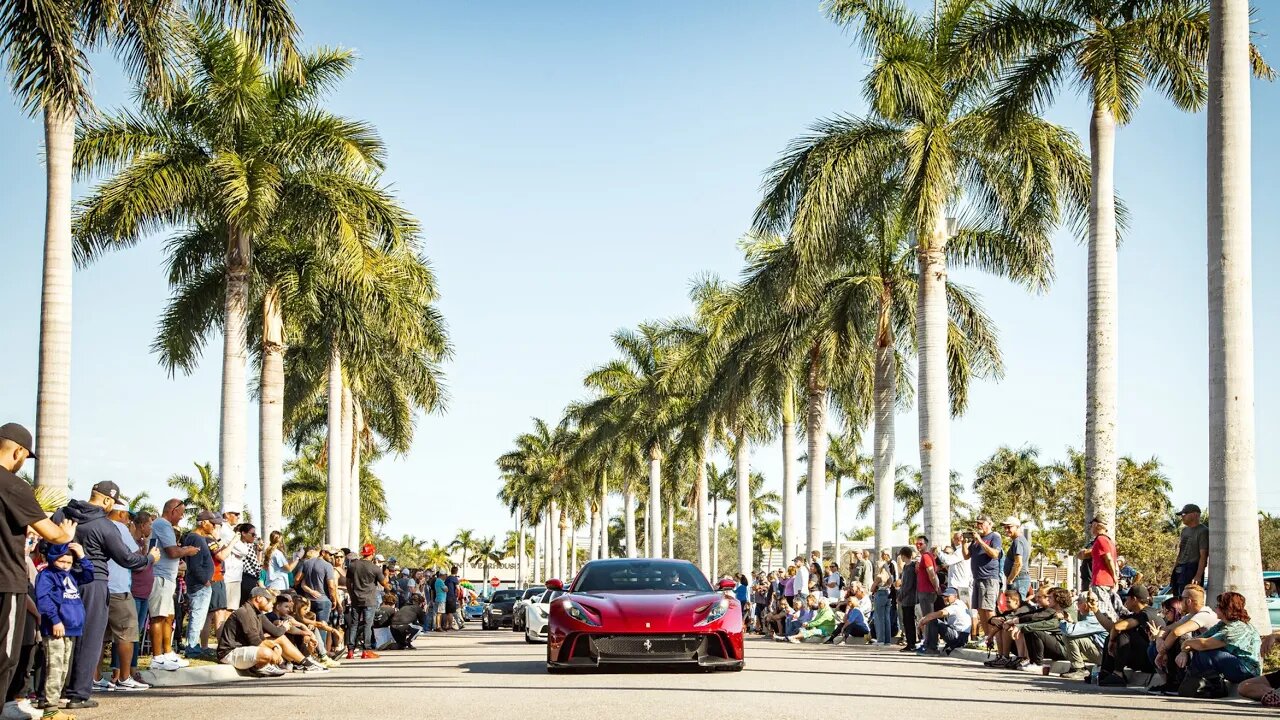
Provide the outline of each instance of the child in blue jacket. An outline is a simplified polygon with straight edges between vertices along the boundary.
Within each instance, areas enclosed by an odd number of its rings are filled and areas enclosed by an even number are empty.
[[[37,575],[35,586],[36,604],[41,616],[40,622],[46,659],[46,679],[43,697],[50,704],[43,718],[60,720],[69,717],[60,711],[57,704],[70,669],[76,639],[82,635],[85,617],[85,611],[80,593],[80,585],[95,581],[93,564],[85,558],[82,547],[76,543],[49,545],[45,554],[48,566]]]

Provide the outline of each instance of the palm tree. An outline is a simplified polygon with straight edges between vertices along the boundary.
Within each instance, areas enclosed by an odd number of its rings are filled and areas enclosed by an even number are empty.
[[[764,490],[765,479],[762,473],[752,471],[749,476],[748,491],[745,495],[749,498],[749,509],[751,518],[766,518],[778,516],[781,498],[778,493]],[[732,514],[738,511],[740,495],[736,470],[726,478],[729,483],[727,499],[729,505],[728,512]]]
[[[492,564],[500,564],[507,555],[503,548],[498,545],[494,536],[478,539],[474,548],[474,558],[478,558],[482,562],[484,579],[489,579],[489,569]]]
[[[150,500],[149,492],[143,491],[134,495],[128,503],[127,508],[131,515],[140,512],[146,512],[154,518],[159,515],[158,509]],[[246,517],[243,521],[247,522],[250,520]]]
[[[920,526],[912,522],[924,511],[927,501],[923,488],[923,474],[916,468],[900,464],[895,471],[895,500],[903,506],[904,510],[903,520],[897,525],[909,527],[909,538],[920,534]],[[962,511],[968,511],[972,508],[963,498],[964,486],[959,473],[952,470],[949,486],[949,504],[952,514],[951,523],[960,522]],[[941,542],[944,538],[936,538],[928,532],[928,526],[924,526],[924,533],[933,541]]]
[[[283,199],[314,184],[308,172],[334,167],[353,172],[375,172],[382,169],[384,148],[370,126],[322,112],[314,101],[329,79],[326,66],[333,53],[322,52],[310,59],[318,71],[309,83],[289,81],[299,72],[284,62],[269,68],[244,36],[207,18],[199,18],[189,26],[191,73],[175,80],[171,98],[144,101],[139,113],[90,120],[79,131],[74,163],[79,172],[120,171],[82,201],[75,225],[81,256],[91,260],[107,250],[134,244],[158,226],[204,223],[224,230],[225,303],[222,320],[224,335],[219,467],[223,483],[222,507],[241,508],[244,496],[246,331],[254,248],[269,230]]]
[[[461,551],[462,555],[461,567],[464,578],[467,573],[469,554],[478,554],[479,540],[476,536],[474,530],[466,529],[460,529],[453,540],[447,546],[450,551]]]
[[[424,562],[427,567],[447,571],[452,563],[450,552],[447,548],[440,546],[438,542],[433,541],[431,547],[424,549]]]
[[[754,533],[754,544],[762,549],[764,557],[768,558],[774,548],[779,547],[782,541],[781,532],[781,522],[777,520],[763,520],[755,524]]]
[[[72,256],[72,159],[77,121],[92,110],[90,53],[110,47],[128,74],[153,98],[171,94],[176,58],[171,52],[179,16],[189,9],[213,14],[240,27],[255,52],[265,51],[289,67],[297,68],[294,44],[297,28],[287,1],[207,0],[164,0],[142,3],[102,3],[95,0],[53,0],[49,2],[9,2],[0,13],[0,49],[12,88],[26,112],[44,114],[47,195],[36,434],[41,444],[41,463],[38,469],[38,484],[66,488],[69,432]]]
[[[994,516],[1013,514],[1034,521],[1037,526],[1043,528],[1053,495],[1052,469],[1038,463],[1039,449],[1030,445],[1026,445],[1016,450],[1003,445],[976,469],[973,487],[978,496],[983,511]]]
[[[1024,111],[1038,112],[1070,78],[1087,97],[1091,106],[1090,137],[1092,172],[1088,230],[1089,246],[1086,417],[1086,455],[1088,467],[1086,517],[1100,515],[1114,528],[1118,370],[1117,292],[1117,210],[1114,187],[1115,129],[1128,123],[1136,112],[1145,87],[1157,89],[1183,111],[1196,111],[1204,105],[1207,91],[1204,69],[1210,19],[1203,0],[1163,0],[1159,2],[1065,0],[1057,2],[1000,2],[957,37],[978,64],[1004,63],[1009,65],[995,89],[995,106],[1005,118]]]
[[[897,0],[831,0],[825,7],[838,23],[855,26],[874,63],[865,85],[873,114],[863,118],[843,116],[815,124],[812,135],[796,140],[770,172],[755,224],[762,230],[787,233],[810,264],[825,259],[863,200],[886,182],[900,190],[899,209],[906,235],[915,239],[918,283],[916,309],[921,464],[924,478],[926,533],[949,536],[948,484],[934,479],[949,477],[949,373],[957,369],[949,364],[947,262],[990,269],[1038,288],[1048,279],[1049,235],[1065,210],[1081,212],[1088,199],[1088,164],[1073,134],[1026,112],[998,124],[995,109],[975,101],[993,71],[969,60],[956,32],[981,10],[981,3],[946,3],[935,19],[917,17]],[[1016,265],[1011,255],[1039,259],[1035,266]]]
[[[214,473],[211,463],[193,463],[197,471],[196,477],[180,474],[172,474],[166,484],[184,495],[184,504],[187,509],[188,521],[193,528],[201,511],[213,511],[220,507],[219,502],[221,495],[221,479]]]
[[[1249,3],[1245,0],[1214,0],[1211,11],[1209,52],[1208,191],[1210,454],[1209,513],[1220,520],[1210,526],[1209,582],[1214,589],[1239,591],[1246,597],[1252,620],[1264,634],[1270,627],[1264,590],[1261,584],[1260,546],[1257,518],[1254,448],[1254,392],[1251,269],[1250,87]]]
[[[719,505],[720,501],[733,502],[735,498],[735,479],[734,470],[730,467],[721,472],[712,461],[706,464],[706,472],[708,479],[708,501],[712,509],[711,568],[711,578],[719,577]]]
[[[327,542],[326,527],[327,508],[332,499],[328,492],[327,467],[329,456],[324,438],[317,434],[306,440],[295,458],[285,465],[287,479],[283,487],[282,509],[286,520],[283,532],[289,545],[302,547]],[[362,490],[360,497],[360,534],[355,544],[343,543],[340,547],[354,548],[364,541],[372,540],[376,526],[385,523],[389,517],[388,504],[381,480],[372,471],[371,466],[378,456],[361,457],[360,478]]]

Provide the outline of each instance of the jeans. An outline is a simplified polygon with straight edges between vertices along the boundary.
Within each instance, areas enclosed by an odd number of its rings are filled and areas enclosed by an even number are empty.
[[[1138,671],[1150,673],[1154,672],[1153,662],[1150,658],[1149,647],[1154,647],[1150,642],[1145,632],[1140,628],[1122,632],[1115,639],[1114,652],[1105,654],[1101,663],[1101,671],[1106,672],[1122,671],[1127,667]]]
[[[892,643],[892,615],[894,611],[890,597],[889,589],[879,589],[874,596],[874,605],[873,620],[876,640],[884,644]]]
[[[1180,597],[1182,590],[1192,581],[1197,579],[1195,576],[1198,565],[1198,561],[1194,562],[1186,563],[1176,565],[1171,574],[1171,592],[1173,597]]]
[[[326,595],[322,597],[310,600],[311,607],[316,616],[318,622],[328,624],[333,606],[332,602]],[[322,647],[327,647],[328,633],[322,630],[320,632]]]
[[[148,599],[134,597],[140,633],[139,639],[134,642],[133,647],[132,667],[136,668],[140,656],[143,643],[147,638]],[[113,652],[112,657],[112,665],[113,669],[118,667],[117,661]]]
[[[351,607],[347,613],[348,623],[346,635],[346,643],[348,650],[353,650],[358,647],[365,650],[373,650],[373,627],[375,608],[371,607]]]
[[[1238,683],[1257,675],[1245,667],[1240,658],[1221,649],[1192,652],[1188,668],[1191,674],[1197,677],[1210,677],[1221,674],[1228,681]]]
[[[390,631],[398,646],[403,649],[411,645],[422,629],[414,623],[406,626],[394,626],[390,627]]]
[[[1010,587],[1012,587],[1018,590],[1021,598],[1025,601],[1030,591],[1031,581],[1029,574],[1023,573],[1016,577]],[[965,597],[963,594],[961,597]]]
[[[914,648],[918,642],[917,633],[917,624],[916,608],[914,603],[900,603],[900,607],[902,615],[902,627],[904,639],[907,647]]]
[[[941,639],[947,649],[956,649],[962,647],[969,641],[969,631],[958,631],[940,619],[930,622],[926,627],[925,651],[936,651],[938,642]]]
[[[200,644],[200,635],[205,623],[212,597],[212,585],[206,585],[198,589],[188,589],[188,596],[190,611],[188,619],[186,637],[186,643],[187,653],[203,649]]]

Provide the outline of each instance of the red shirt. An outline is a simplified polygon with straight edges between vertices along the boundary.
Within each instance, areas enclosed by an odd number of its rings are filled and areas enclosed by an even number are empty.
[[[927,551],[921,554],[920,561],[916,564],[917,586],[919,592],[939,592],[940,588],[935,587],[934,583],[930,575],[929,570],[933,568],[936,574],[936,561],[932,553]]]
[[[1105,535],[1097,535],[1091,549],[1091,584],[1102,586],[1116,587],[1116,579],[1105,563],[1104,556],[1110,556],[1114,564],[1116,556],[1116,550],[1112,539]]]

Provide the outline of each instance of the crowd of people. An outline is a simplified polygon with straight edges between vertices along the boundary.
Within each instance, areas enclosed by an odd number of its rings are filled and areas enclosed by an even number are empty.
[[[141,659],[152,672],[176,672],[198,660],[227,664],[245,675],[268,678],[295,672],[327,672],[345,660],[374,660],[379,646],[410,650],[421,632],[462,629],[464,602],[472,591],[459,580],[456,567],[447,572],[403,568],[367,543],[355,551],[324,544],[289,552],[279,531],[272,531],[264,544],[255,525],[241,521],[240,513],[200,509],[190,515],[183,499],[169,499],[155,518],[149,512],[129,512],[119,487],[109,480],[93,484],[87,500],[73,500],[50,514],[41,507],[31,486],[15,474],[31,455],[32,437],[24,427],[12,424],[0,426],[0,501],[4,521],[0,541],[0,688],[8,688],[0,720],[35,718],[74,720],[72,710],[97,707],[96,694],[149,690],[137,671]],[[111,671],[100,670],[105,651]]]
[[[1183,523],[1167,600],[1152,605],[1159,591],[1120,555],[1103,518],[1091,519],[1089,545],[1080,549],[1081,591],[1031,580],[1030,545],[1020,519],[1008,516],[997,529],[991,517],[981,517],[970,531],[955,532],[941,548],[922,535],[895,553],[881,552],[877,561],[867,549],[857,552],[845,569],[815,553],[796,557],[785,569],[739,577],[737,590],[749,631],[791,643],[811,642],[832,645],[860,641],[924,655],[949,655],[964,647],[987,650],[986,667],[1049,675],[1058,661],[1060,678],[1112,687],[1130,686],[1142,672],[1150,692],[1185,697],[1217,698],[1227,696],[1233,683],[1241,695],[1280,708],[1280,671],[1263,674],[1263,659],[1280,637],[1280,630],[1262,638],[1251,623],[1242,594],[1224,591],[1211,600],[1206,588],[1209,535],[1198,506],[1188,503],[1179,514]]]

